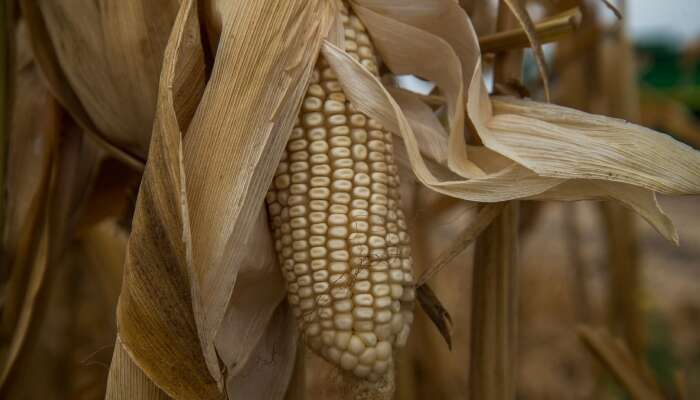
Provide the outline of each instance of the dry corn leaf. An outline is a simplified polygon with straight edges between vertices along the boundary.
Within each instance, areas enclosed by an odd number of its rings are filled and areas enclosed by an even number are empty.
[[[295,357],[297,346],[296,322],[287,302],[282,302],[276,309],[262,337],[257,344],[249,358],[237,374],[229,376],[227,383],[227,392],[231,399],[252,399],[256,398],[274,400],[280,400],[284,399],[295,364]]]
[[[246,368],[250,370],[249,360],[253,352],[257,350],[256,346],[266,331],[271,330],[268,326],[275,310],[284,299],[286,292],[284,282],[280,273],[275,251],[267,223],[267,212],[261,207],[258,219],[251,234],[255,236],[250,240],[251,246],[256,250],[247,252],[241,266],[230,302],[215,343],[219,355],[226,368],[228,376],[233,380]],[[229,384],[229,393],[236,385]]]
[[[411,109],[401,110],[381,86],[339,51],[326,47],[335,68],[341,70],[338,78],[351,99],[364,102],[363,110],[403,137],[413,170],[422,182],[437,191],[472,201],[500,201],[517,198],[547,199],[551,191],[568,180],[584,178],[577,187],[568,184],[567,190],[551,192],[551,197],[562,200],[614,197],[632,207],[648,207],[640,211],[668,238],[674,237],[655,201],[631,199],[642,192],[623,189],[609,190],[593,183],[606,181],[617,182],[668,193],[698,193],[700,182],[700,158],[697,152],[662,135],[641,127],[614,119],[524,100],[495,99],[500,111],[504,103],[527,104],[522,107],[508,109],[519,114],[496,114],[485,89],[481,73],[477,39],[468,19],[453,0],[427,0],[411,7],[395,0],[371,1],[356,1],[355,9],[366,24],[384,60],[393,72],[415,74],[436,83],[441,90],[448,91],[459,85],[467,87],[467,114],[486,147],[514,161],[481,177],[460,174],[459,170],[452,169],[459,177],[439,180],[428,168],[422,157],[413,129],[419,119]],[[483,165],[475,161],[472,150],[467,160],[452,148],[461,140],[457,138],[449,140],[450,154],[459,154],[462,163],[471,162],[484,171]],[[666,171],[650,170],[649,156],[666,166]],[[640,136],[643,145],[625,145],[630,135]],[[432,136],[437,140],[444,140],[445,134],[433,128]],[[646,162],[645,174],[634,174],[635,167]],[[513,136],[519,145],[526,141],[529,152],[514,147]],[[440,66],[426,65],[425,60],[441,59]],[[594,162],[587,160],[579,166],[580,158],[592,153]],[[577,154],[561,153],[560,149],[576,149]],[[576,130],[576,141],[564,134]],[[459,97],[446,95],[446,102],[452,102]],[[420,57],[411,54],[417,47]],[[559,119],[553,115],[558,112],[564,113]],[[453,117],[449,122],[453,124],[460,119]],[[458,72],[461,65],[463,83]],[[456,104],[449,109],[456,110],[460,106]],[[452,126],[450,132],[461,131]],[[451,87],[443,88],[447,80]]]
[[[110,379],[135,379],[124,389],[122,384],[110,382],[107,397],[119,399],[123,390],[132,390],[136,393],[156,393],[150,386],[150,380],[169,395],[177,399],[217,399],[223,397],[207,368],[202,353],[196,326],[191,291],[191,246],[182,153],[182,133],[187,127],[188,118],[193,114],[193,103],[186,98],[176,96],[182,89],[195,94],[202,93],[204,82],[204,65],[195,3],[186,0],[180,9],[165,53],[154,128],[148,163],[145,170],[136,207],[128,245],[123,285],[117,311],[120,340],[115,348],[115,360],[122,360],[111,367]],[[133,364],[145,372],[145,376],[136,371]],[[127,353],[133,362],[125,359]]]
[[[222,29],[211,77],[184,141],[184,164],[187,177],[187,192],[192,233],[192,240],[194,308],[201,342],[210,372],[221,383],[222,378],[215,345],[239,271],[244,267],[250,253],[257,254],[259,237],[253,234],[263,200],[290,133],[323,37],[327,35],[337,15],[337,4],[322,0],[306,1],[296,0],[287,2],[257,1],[224,3]],[[216,349],[221,359],[230,360],[239,358]],[[236,340],[223,334],[221,340]]]
[[[450,350],[452,349],[452,319],[449,313],[445,307],[440,301],[432,289],[427,284],[423,284],[417,287],[416,296],[421,307],[436,327]]]
[[[94,127],[97,135],[138,160],[144,160],[148,149],[156,103],[158,82],[164,50],[179,4],[178,0],[166,0],[134,2],[115,0],[97,2],[81,0],[60,1],[41,1],[25,2],[25,9],[32,9],[30,23],[43,32],[35,39],[35,49],[39,50],[42,69],[47,73],[52,90],[76,119],[81,120],[90,128]],[[55,74],[63,78],[59,80],[49,78]]]
[[[105,400],[168,400],[172,398],[168,396],[146,376],[144,372],[134,363],[131,357],[123,347],[120,339],[117,337],[115,345],[109,373]]]

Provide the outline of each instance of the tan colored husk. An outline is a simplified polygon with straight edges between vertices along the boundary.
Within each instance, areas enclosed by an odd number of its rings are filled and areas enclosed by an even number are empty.
[[[34,49],[52,91],[77,121],[105,142],[108,148],[136,163],[142,163],[147,153],[156,104],[158,83],[165,46],[180,3],[178,0],[163,0],[139,2],[112,0],[97,2],[80,0],[62,1],[24,1],[23,8],[32,29]]]
[[[481,75],[478,43],[468,18],[453,0],[428,0],[420,3],[419,12],[397,0],[353,1],[354,8],[367,27],[385,63],[394,73],[412,73],[435,82],[443,92],[451,115],[449,134],[433,125],[420,124],[421,117],[408,107],[402,109],[379,83],[341,51],[326,43],[324,53],[338,72],[339,80],[352,101],[358,101],[363,112],[376,118],[403,138],[413,170],[421,182],[439,192],[471,201],[491,202],[522,198],[569,200],[588,198],[615,198],[641,214],[667,238],[674,240],[676,236],[668,219],[660,210],[651,192],[647,195],[633,187],[675,194],[691,194],[700,192],[700,157],[697,152],[665,135],[622,121],[528,100],[501,98],[488,99]],[[486,148],[509,158],[489,166],[476,160],[464,144],[460,87],[465,87],[467,114]],[[433,140],[448,141],[448,152],[437,159],[448,159],[439,172],[434,164],[427,165],[419,150],[418,130],[426,143],[425,135],[430,134]],[[624,146],[624,138],[631,136],[645,145]],[[433,59],[446,60],[437,66],[424,62]],[[650,157],[665,168],[651,168]],[[570,140],[572,131],[577,140]],[[643,173],[636,172],[641,166]]]
[[[286,2],[284,6],[266,0],[224,4],[221,35],[210,79],[204,92],[204,68],[195,1],[183,1],[165,55],[155,124],[148,163],[141,186],[129,246],[125,277],[118,313],[121,345],[134,363],[121,362],[112,368],[141,369],[145,375],[112,371],[111,379],[133,376],[137,385],[155,384],[173,398],[220,398],[227,379],[230,392],[250,393],[268,389],[272,399],[284,395],[292,369],[297,339],[292,340],[279,355],[280,340],[288,341],[290,328],[285,318],[271,315],[284,295],[261,205],[271,177],[285,145],[321,42],[337,15],[336,4],[320,0]],[[281,363],[273,368],[261,360],[273,356]],[[237,282],[248,287],[232,294]],[[120,384],[109,385],[116,397]],[[269,378],[283,370],[289,372],[279,374],[277,382]],[[266,258],[260,259],[260,252],[267,247]],[[227,369],[220,370],[220,359]],[[118,353],[114,360],[124,360]]]

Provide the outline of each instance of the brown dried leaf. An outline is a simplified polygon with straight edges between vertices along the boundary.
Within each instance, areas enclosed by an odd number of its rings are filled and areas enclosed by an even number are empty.
[[[418,285],[417,287],[416,293],[418,301],[424,311],[428,316],[440,333],[450,350],[452,349],[452,319],[448,311],[437,297],[433,290],[426,284]]]
[[[219,399],[224,397],[207,369],[201,350],[192,304],[191,261],[191,248],[182,154],[182,133],[194,103],[174,94],[185,88],[193,94],[201,93],[204,86],[204,66],[195,4],[192,0],[183,2],[165,53],[155,122],[148,163],[144,174],[136,207],[128,246],[123,285],[117,312],[120,339],[115,350],[115,360],[124,360],[121,347],[134,362],[123,361],[113,365],[109,379],[136,379],[128,383],[109,382],[108,398],[119,398],[125,384],[133,386],[136,393],[157,393],[149,387],[151,381],[175,399]],[[145,376],[135,371],[133,363],[144,372]]]
[[[211,375],[223,384],[217,353],[225,360],[237,359],[240,355],[227,355],[215,346],[239,272],[259,249],[258,235],[253,234],[259,222],[260,208],[291,131],[321,43],[338,15],[337,3],[321,0],[298,0],[279,2],[258,0],[242,2],[224,2],[222,31],[210,80],[184,140],[184,166],[187,176],[187,196],[192,233],[192,285],[195,315],[200,339]]]
[[[26,7],[32,9],[33,33],[43,31],[35,40],[35,48],[41,51],[41,63],[43,71],[52,71],[60,80],[48,79],[55,94],[64,104],[78,120],[84,120],[88,128],[94,128],[97,135],[137,159],[144,160],[148,149],[157,97],[157,89],[164,49],[179,5],[178,0],[165,0],[138,2],[126,2],[119,0],[110,0],[97,3],[92,1],[78,0],[62,1],[42,0],[27,2]]]

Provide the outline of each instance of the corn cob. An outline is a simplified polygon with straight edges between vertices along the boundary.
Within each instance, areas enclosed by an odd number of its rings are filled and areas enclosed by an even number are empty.
[[[413,317],[414,290],[411,257],[405,217],[400,208],[398,171],[393,159],[392,136],[378,122],[358,111],[346,98],[333,71],[321,55],[315,67],[299,116],[267,197],[268,209],[278,257],[287,286],[289,302],[297,318],[299,329],[309,347],[329,361],[358,376],[375,380],[392,365],[392,349],[405,344]],[[344,7],[342,17],[345,30],[345,50],[374,74],[379,75],[373,47],[361,21]]]

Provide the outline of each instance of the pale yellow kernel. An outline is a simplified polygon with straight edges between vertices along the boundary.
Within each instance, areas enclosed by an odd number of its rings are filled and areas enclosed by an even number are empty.
[[[293,195],[299,195],[307,193],[309,189],[308,190],[308,185],[299,183],[297,184],[292,184],[290,187],[290,193]]]
[[[360,218],[355,218],[355,219],[352,223],[352,227],[353,231],[358,232],[368,232],[369,228],[369,224],[364,221],[358,219]]]
[[[328,228],[327,224],[323,223],[320,223],[316,224],[312,224],[310,227],[310,232],[315,235],[325,235],[327,232]]]
[[[331,252],[329,257],[331,261],[349,261],[350,257],[349,256],[349,252],[346,250],[336,250]]]
[[[382,237],[373,235],[369,237],[368,244],[369,242],[370,247],[375,248],[384,248],[386,245],[385,239]]]
[[[329,162],[329,158],[327,154],[323,154],[319,153],[319,154],[312,154],[309,160],[313,165],[324,165],[328,163]]]
[[[347,348],[348,352],[356,356],[360,355],[364,352],[366,347],[362,340],[357,336],[356,335],[352,335],[349,341],[348,347]]]
[[[322,113],[320,112],[310,112],[312,113],[308,113],[304,114],[303,118],[303,122],[304,126],[308,128],[320,126],[324,123],[324,117]]]
[[[394,313],[391,320],[392,333],[396,334],[400,332],[403,328],[404,324],[404,319],[402,313]]]
[[[341,286],[339,287],[333,287],[331,290],[331,295],[335,300],[345,299],[349,298],[351,294],[347,287]],[[337,281],[333,279],[333,276],[330,277],[331,283],[335,284],[336,282]],[[346,277],[345,273],[341,276]],[[346,283],[344,283],[340,285],[344,285]]]
[[[358,320],[370,320],[373,318],[374,314],[374,309],[371,307],[356,307],[353,311],[353,316]]]
[[[403,293],[404,289],[402,285],[398,284],[391,284],[391,297],[394,299],[400,299],[403,295]]]
[[[289,140],[293,140],[303,138],[304,133],[305,131],[303,128],[296,126],[292,129]]]
[[[324,282],[328,281],[329,273],[325,269],[323,270],[319,270],[315,271],[312,275],[314,281],[319,282]]]
[[[325,98],[325,94],[324,90],[319,84],[315,83],[313,83],[308,87],[307,92],[309,96],[311,96],[321,98]]]
[[[330,206],[329,211],[330,213],[343,214],[348,214],[350,211],[349,207],[345,204],[334,204]]]
[[[312,279],[310,275],[302,275],[297,277],[297,282],[298,282],[300,286],[308,286],[312,284]]]
[[[306,200],[306,196],[302,194],[297,194],[293,195],[290,195],[287,200],[287,205],[291,207],[292,206],[304,204]]]
[[[313,142],[314,141],[323,140],[326,138],[327,134],[325,127],[314,127],[316,128],[309,129],[307,134],[307,138],[311,141]]]
[[[363,233],[359,232],[352,232],[348,238],[351,244],[356,245],[361,245],[367,242],[367,235]],[[354,222],[353,225],[358,223],[359,222]]]
[[[385,374],[388,370],[389,363],[386,361],[378,361],[373,364],[373,371],[376,373],[381,374]]]
[[[370,294],[358,294],[354,296],[355,305],[356,304],[360,306],[370,306],[373,304],[374,300],[373,296]]]
[[[331,158],[335,160],[352,157],[351,156],[351,150],[345,147],[334,147],[332,148],[331,148],[329,153]]]
[[[369,199],[371,193],[369,188],[362,186],[357,186],[353,188],[353,195],[359,198],[365,199]]]
[[[341,158],[333,160],[332,163],[333,168],[352,168],[354,163],[354,159],[347,157],[349,158]]]
[[[353,289],[355,293],[366,293],[370,291],[371,286],[371,282],[366,280],[362,280],[364,281],[358,281],[354,283]]]
[[[349,275],[345,272],[341,274],[334,274],[328,277],[328,281],[334,286],[338,286],[338,289],[343,289],[347,291],[345,292],[336,291],[335,293],[331,292],[331,296],[335,296],[333,298],[343,299],[350,296],[350,292],[347,288],[349,281]]]
[[[339,363],[342,355],[341,351],[335,348],[331,347],[327,348],[326,347],[327,356],[332,362]]]
[[[326,282],[316,282],[318,283],[314,283],[313,288],[314,293],[319,294],[325,293],[329,291],[330,287],[330,285]]]
[[[328,232],[329,237],[336,238],[343,238],[347,237],[348,233],[348,230],[346,226],[331,226]]]
[[[352,328],[353,322],[353,318],[351,314],[343,313],[339,313],[334,316],[334,324],[337,329],[342,330],[348,331]]]
[[[347,352],[346,352],[342,354],[340,361],[340,365],[343,369],[348,370],[352,370],[358,365],[358,361],[357,357]]]
[[[341,126],[335,126],[330,129],[330,136],[333,137],[338,136],[342,136],[344,137],[349,135],[351,131],[349,127],[344,125],[339,125]]]
[[[313,188],[309,190],[308,194],[311,199],[315,199],[324,200],[328,199],[330,196],[330,190],[327,188]]]
[[[308,246],[308,242],[304,240],[296,240],[295,242],[294,240],[292,247],[294,251],[298,252],[307,250]]]
[[[312,154],[322,154],[327,152],[329,147],[326,141],[324,140],[314,140],[309,146],[309,152]]]
[[[310,179],[310,183],[311,187],[327,187],[330,185],[331,181],[329,177],[325,176],[314,176],[314,177]]]
[[[386,173],[388,171],[387,164],[384,162],[373,162],[371,165],[372,170],[378,172]]]
[[[303,311],[307,311],[312,310],[315,306],[315,301],[311,296],[305,297],[300,295],[301,299],[299,304],[299,308]],[[300,294],[302,290],[302,288],[301,287],[300,290]],[[309,291],[312,289],[308,287]]]
[[[306,328],[305,334],[308,336],[316,336],[320,335],[321,331],[321,326],[317,323],[310,323]]]
[[[347,118],[345,114],[333,114],[335,115],[330,115],[327,119],[327,123],[331,126],[335,126],[346,125],[347,123]]]
[[[388,310],[384,309],[376,312],[374,319],[375,322],[384,324],[385,323],[389,323],[391,320],[392,316],[392,312]]]
[[[327,213],[322,211],[315,211],[308,214],[308,217],[311,223],[314,224],[325,222]]]
[[[313,271],[324,270],[328,267],[328,263],[326,259],[313,259],[315,260],[311,260],[310,264],[311,268]]]
[[[390,286],[387,284],[377,284],[372,286],[372,293],[376,298],[388,296],[390,295]]]
[[[333,193],[331,197],[331,201],[336,204],[350,204],[352,197],[349,193],[345,192],[335,192],[337,193]]]
[[[329,142],[331,147],[350,147],[352,144],[350,137],[346,136],[335,136],[331,138],[330,138]]]
[[[327,246],[329,250],[341,250],[346,248],[346,242],[345,240],[337,239],[329,239],[327,242]]]
[[[392,298],[387,296],[383,297],[376,297],[375,299],[374,306],[381,309],[390,307],[392,303]]]
[[[290,183],[290,179],[289,175],[285,174],[286,175],[281,175],[275,178],[274,183],[276,188],[279,190],[289,187]]]
[[[373,332],[375,327],[374,321],[370,320],[355,320],[353,326],[354,331],[359,333],[360,332]]]
[[[314,258],[325,258],[327,254],[327,251],[325,247],[319,247],[312,247],[309,252],[311,257]]]
[[[308,219],[299,217],[297,218],[293,218],[290,222],[290,226],[293,228],[303,228],[307,226],[307,220]]]
[[[353,307],[352,301],[348,299],[343,299],[345,300],[340,300],[336,301],[333,305],[333,308],[338,312],[343,312],[343,313],[351,311]]]
[[[328,218],[328,223],[331,225],[345,225],[348,223],[348,219],[347,215],[343,214],[330,214]]]
[[[356,257],[360,257],[367,256],[369,253],[369,247],[365,245],[356,245],[352,247],[351,251],[352,255]]]
[[[305,216],[307,212],[306,207],[303,205],[298,205],[291,207],[289,210],[289,215],[291,218]]]
[[[369,151],[368,154],[368,160],[372,162],[383,162],[387,161],[386,158],[385,154],[383,152],[375,151]],[[387,170],[389,168],[387,163]]]
[[[329,270],[333,273],[334,273],[338,274],[347,272],[349,268],[348,263],[344,262],[331,262],[329,266]]]
[[[347,349],[352,336],[352,333],[347,331],[340,331],[336,333],[335,337],[334,346],[341,350],[345,350]]]
[[[363,199],[354,199],[353,202],[353,209],[350,213],[351,218],[355,221],[366,221],[369,217],[369,213],[367,209],[367,202]]]
[[[312,96],[308,96],[304,101],[303,104],[303,111],[310,112],[314,111],[318,111],[322,110],[323,102],[320,98]]]

